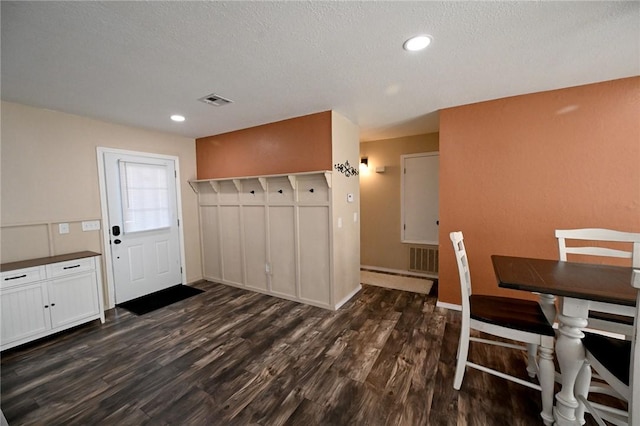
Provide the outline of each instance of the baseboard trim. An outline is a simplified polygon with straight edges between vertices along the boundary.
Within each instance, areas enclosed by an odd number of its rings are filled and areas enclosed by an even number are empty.
[[[278,298],[309,305],[325,309],[333,310],[334,309],[330,303],[324,303],[301,298],[281,293],[270,291],[260,288],[243,285],[243,284],[211,277],[204,277],[204,281],[207,281],[220,284],[238,288],[248,291],[259,293]]]
[[[339,302],[334,306],[334,310],[338,310],[341,307],[357,294],[362,288],[363,287],[359,284],[355,289]]]
[[[453,304],[445,302],[441,302],[439,299],[436,304],[436,307],[441,308],[449,309],[450,310],[461,311],[462,309],[461,305]]]
[[[420,273],[407,270],[400,270],[375,266],[361,265],[359,268],[372,271],[383,272],[394,274],[410,276],[414,276],[423,278],[438,279],[438,274],[432,274]]]

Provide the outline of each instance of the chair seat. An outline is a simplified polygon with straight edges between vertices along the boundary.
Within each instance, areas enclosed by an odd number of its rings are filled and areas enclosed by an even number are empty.
[[[626,385],[629,386],[631,347],[632,345],[630,341],[623,340],[597,334],[585,332],[585,336],[583,339],[583,346],[608,370],[619,380]]]
[[[554,336],[555,332],[547,320],[540,306],[537,302],[504,297],[483,295],[471,295],[469,299],[470,301],[470,317],[476,320],[521,331],[550,336]]]

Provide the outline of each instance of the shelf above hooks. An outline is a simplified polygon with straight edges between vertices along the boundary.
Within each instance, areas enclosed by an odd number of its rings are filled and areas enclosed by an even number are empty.
[[[220,193],[220,182],[227,181],[227,182],[231,181],[238,192],[242,192],[243,182],[244,181],[252,179],[257,179],[264,192],[267,191],[267,179],[278,177],[287,177],[292,190],[296,190],[297,182],[299,176],[323,174],[328,187],[331,188],[332,178],[332,171],[317,171],[313,172],[307,172],[258,176],[236,177],[209,179],[193,180],[187,181],[196,195],[200,192],[199,184],[207,182],[216,193]]]

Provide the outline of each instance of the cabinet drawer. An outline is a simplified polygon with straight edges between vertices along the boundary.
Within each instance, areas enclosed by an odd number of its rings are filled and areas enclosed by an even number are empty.
[[[3,288],[23,284],[39,281],[45,279],[45,271],[43,266],[38,266],[36,267],[26,268],[17,270],[2,272],[0,276],[1,276],[0,286]]]
[[[95,269],[94,262],[94,258],[82,258],[84,259],[79,259],[47,265],[47,276],[51,278],[73,274],[81,272],[90,271]]]

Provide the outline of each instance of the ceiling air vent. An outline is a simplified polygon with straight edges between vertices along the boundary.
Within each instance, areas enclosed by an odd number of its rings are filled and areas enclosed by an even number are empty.
[[[234,102],[230,100],[216,94],[211,94],[206,96],[199,99],[199,101],[215,106],[222,106]]]

